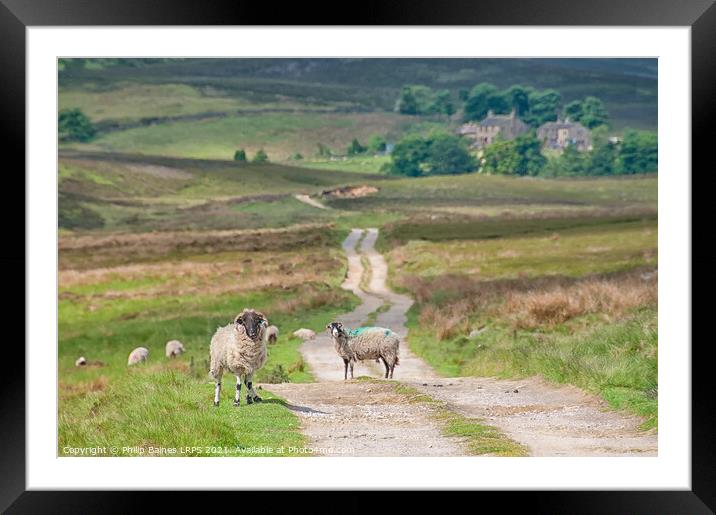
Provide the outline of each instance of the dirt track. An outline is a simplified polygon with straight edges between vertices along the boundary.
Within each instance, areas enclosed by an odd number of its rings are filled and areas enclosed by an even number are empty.
[[[635,417],[609,410],[603,401],[574,387],[551,385],[537,377],[520,380],[499,380],[491,378],[441,378],[425,363],[411,352],[407,343],[406,313],[413,302],[409,297],[392,292],[386,285],[387,265],[374,246],[379,231],[354,229],[342,245],[348,260],[348,272],[342,288],[353,291],[362,301],[358,308],[338,319],[351,329],[363,325],[370,314],[388,302],[390,309],[376,316],[376,325],[390,328],[401,336],[400,363],[395,372],[395,380],[409,385],[447,403],[448,407],[465,416],[483,419],[526,447],[532,456],[653,456],[657,454],[657,433],[638,431],[640,420]],[[422,404],[408,403],[394,392],[391,384],[375,384],[356,381],[343,382],[343,363],[335,352],[329,335],[325,331],[312,340],[304,343],[300,350],[318,383],[267,385],[263,386],[286,398],[302,421],[302,428],[319,455],[385,456],[454,456],[467,455],[461,439],[443,436],[431,416],[430,409]],[[355,376],[382,377],[384,368],[373,361],[356,364]],[[366,292],[359,287],[364,272],[361,255],[369,260],[371,277]]]

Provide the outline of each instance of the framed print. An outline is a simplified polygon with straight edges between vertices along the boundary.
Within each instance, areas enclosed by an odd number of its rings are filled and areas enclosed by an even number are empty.
[[[691,171],[711,135],[715,9],[707,1],[636,8],[609,2],[570,6],[541,1],[539,9],[510,2],[485,8],[417,3],[404,10],[358,13],[354,26],[283,24],[292,7],[264,26],[263,8],[222,4],[202,15],[188,4],[137,6],[5,2],[2,8],[3,119],[8,128],[6,152],[18,156],[15,189],[26,191],[23,255],[7,251],[6,267],[25,267],[25,349],[11,345],[3,399],[6,478],[3,501],[10,514],[77,507],[126,512],[121,490],[201,490],[507,490],[544,512],[709,513],[714,505],[709,391],[702,348],[692,344],[691,265]],[[21,208],[6,204],[8,221]]]

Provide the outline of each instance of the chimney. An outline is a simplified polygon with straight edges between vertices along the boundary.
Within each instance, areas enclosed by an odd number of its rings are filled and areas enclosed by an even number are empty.
[[[494,116],[494,114],[492,110],[491,109],[489,110],[488,111],[487,117],[490,118]]]
[[[511,111],[510,116],[511,119],[515,119],[516,115],[516,110],[514,106]]]

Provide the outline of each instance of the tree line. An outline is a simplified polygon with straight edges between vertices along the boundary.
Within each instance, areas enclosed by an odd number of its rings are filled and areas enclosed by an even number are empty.
[[[491,110],[494,114],[508,114],[514,109],[518,117],[531,127],[536,128],[547,122],[557,120],[563,101],[561,93],[553,89],[538,90],[529,86],[513,85],[503,90],[490,83],[481,83],[468,90],[464,89],[459,91],[458,98],[462,103],[462,119],[466,122],[483,120]],[[450,116],[456,112],[449,90],[433,91],[430,87],[419,85],[406,85],[401,89],[395,109],[399,113],[411,115],[420,115],[443,114]],[[609,116],[601,100],[592,96],[588,96],[583,99],[574,100],[564,105],[561,112],[563,117],[581,123],[590,129],[607,124]]]
[[[510,141],[501,139],[486,147],[480,159],[471,154],[466,140],[444,131],[437,131],[427,135],[408,135],[396,144],[391,156],[391,162],[385,165],[384,170],[390,174],[411,177],[479,172],[509,175],[528,176],[620,175],[657,172],[658,163],[658,144],[656,132],[646,131],[626,130],[621,141],[610,141],[604,128],[595,132],[591,151],[581,152],[569,144],[561,154],[549,157],[541,153],[542,142],[538,139],[534,129]]]

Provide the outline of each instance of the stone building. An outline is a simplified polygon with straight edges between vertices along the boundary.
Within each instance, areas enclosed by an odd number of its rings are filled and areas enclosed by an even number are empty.
[[[580,151],[592,150],[592,140],[590,130],[577,122],[572,122],[568,119],[563,121],[558,119],[556,122],[548,122],[539,127],[537,131],[537,138],[544,142],[544,146],[551,149],[562,150],[569,144],[575,145],[576,149]]]
[[[520,120],[513,109],[509,115],[496,115],[490,110],[485,119],[477,123],[472,122],[466,123],[458,128],[457,133],[471,140],[471,146],[478,148],[483,148],[493,143],[499,136],[503,139],[507,140],[511,140],[524,133],[529,130],[529,126]]]

